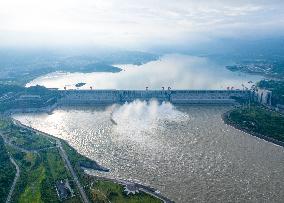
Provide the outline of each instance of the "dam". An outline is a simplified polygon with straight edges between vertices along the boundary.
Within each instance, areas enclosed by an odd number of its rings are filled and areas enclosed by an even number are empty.
[[[70,105],[88,105],[107,104],[120,103],[131,102],[135,100],[140,100],[149,101],[154,99],[160,102],[169,102],[173,104],[185,105],[192,104],[236,104],[236,98],[248,99],[250,96],[250,91],[236,90],[58,90],[60,96],[57,101],[58,105],[63,105],[61,106]]]
[[[175,105],[234,105],[238,103],[237,99],[248,100],[255,97],[253,92],[246,90],[60,90],[53,88],[49,88],[48,96],[44,95],[39,92],[31,94],[27,94],[21,95],[13,100],[15,108],[6,110],[4,114],[8,114],[20,112],[52,112],[56,107],[73,106],[93,106],[102,105],[123,104],[127,102],[132,102],[136,100],[147,101],[155,100],[160,103],[164,102],[168,102]]]

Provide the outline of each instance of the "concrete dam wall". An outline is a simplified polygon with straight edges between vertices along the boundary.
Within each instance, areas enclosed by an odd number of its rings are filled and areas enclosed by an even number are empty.
[[[143,90],[79,90],[61,90],[60,93],[61,97],[58,101],[58,105],[83,105],[106,104],[121,103],[130,102],[136,100],[143,100],[148,101],[154,99],[158,100],[160,102],[167,101],[176,104],[232,104],[236,103],[234,97],[249,98],[250,94],[250,91],[234,90]]]

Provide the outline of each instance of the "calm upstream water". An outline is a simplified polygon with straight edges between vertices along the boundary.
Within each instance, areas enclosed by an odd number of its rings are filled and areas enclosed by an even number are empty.
[[[153,102],[148,103],[137,101],[129,104],[89,108],[63,108],[55,110],[51,115],[43,113],[14,115],[14,117],[23,123],[66,140],[82,154],[109,168],[111,173],[88,172],[110,177],[130,179],[153,186],[175,201],[184,203],[193,202],[284,202],[284,148],[280,147],[244,133],[224,124],[221,118],[222,113],[226,111],[231,107],[201,106],[175,107],[168,103],[160,104]]]
[[[225,66],[232,63],[217,62],[204,57],[196,57],[185,55],[172,54],[163,56],[160,60],[150,62],[140,66],[130,65],[114,65],[123,69],[123,71],[116,73],[76,73],[56,72],[37,78],[26,85],[29,86],[37,85],[37,84],[52,88],[69,89],[76,89],[75,84],[82,82],[87,84],[78,89],[90,89],[91,86],[94,89],[144,89],[148,86],[151,89],[161,89],[161,87],[172,87],[172,89],[225,89],[228,87],[232,87],[242,89],[242,84],[249,88],[252,84],[247,82],[254,82],[259,81],[261,77],[236,72],[232,72],[226,69]]]

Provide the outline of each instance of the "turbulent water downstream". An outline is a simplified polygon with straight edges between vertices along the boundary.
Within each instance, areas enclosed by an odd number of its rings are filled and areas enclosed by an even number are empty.
[[[132,179],[142,183],[151,185],[176,202],[284,202],[284,148],[280,147],[244,133],[224,124],[220,115],[231,107],[225,107],[207,106],[175,107],[167,103],[160,105],[154,102],[149,104],[139,101],[130,104],[91,108],[64,108],[55,110],[51,115],[42,113],[34,114],[21,114],[13,116],[17,119],[26,124],[66,140],[81,153],[105,166],[111,169],[111,173],[99,174],[114,177]]]

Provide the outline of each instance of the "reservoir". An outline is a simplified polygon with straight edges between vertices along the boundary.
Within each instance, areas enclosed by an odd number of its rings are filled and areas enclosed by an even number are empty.
[[[263,77],[237,72],[231,72],[224,67],[233,63],[227,61],[213,60],[206,57],[200,57],[176,54],[164,55],[158,60],[147,63],[140,66],[134,65],[113,65],[122,69],[122,71],[117,73],[104,72],[82,73],[54,72],[40,77],[28,83],[26,86],[42,85],[49,88],[70,89],[93,89],[106,89],[129,90],[145,90],[145,88],[160,90],[164,87],[170,87],[173,89],[208,90],[224,90],[228,87],[236,89],[250,88],[252,84],[260,80]],[[80,83],[87,83],[81,87],[77,87],[75,86]]]
[[[164,103],[135,101],[127,104],[95,107],[64,107],[54,110],[52,114],[40,113],[20,114],[12,116],[25,124],[68,141],[68,143],[82,154],[96,161],[100,164],[110,169],[110,173],[99,173],[95,171],[86,171],[96,175],[133,180],[153,187],[174,201],[183,203],[192,202],[284,202],[284,148],[249,135],[224,124],[222,120],[221,115],[233,107],[225,106],[174,106],[169,103]]]

